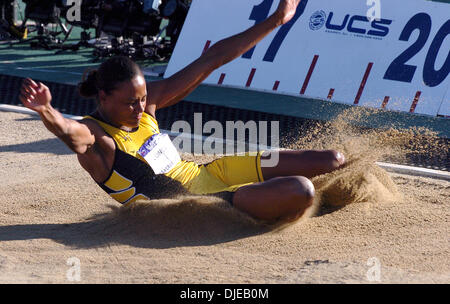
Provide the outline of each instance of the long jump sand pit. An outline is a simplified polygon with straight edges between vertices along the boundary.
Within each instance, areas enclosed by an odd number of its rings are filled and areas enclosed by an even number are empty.
[[[76,156],[48,131],[37,117],[24,114],[0,112],[0,283],[294,283],[450,283],[450,268],[449,181],[389,173],[375,166],[372,158],[362,158],[343,146],[351,162],[346,169],[313,180],[318,191],[317,210],[312,214],[290,225],[274,228],[254,221],[236,211],[219,199],[201,199],[186,198],[168,201],[139,202],[129,208],[121,207],[101,190],[78,164]],[[79,281],[71,281],[73,261],[79,261]],[[353,151],[371,150],[359,142]]]

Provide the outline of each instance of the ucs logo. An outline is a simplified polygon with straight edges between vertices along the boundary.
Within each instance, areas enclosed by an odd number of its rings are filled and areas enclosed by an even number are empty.
[[[316,11],[310,18],[310,23],[309,25],[311,30],[317,30],[323,27],[324,23],[325,25],[326,13],[322,10],[318,11]]]
[[[309,25],[311,30],[318,30],[324,26],[329,30],[340,31],[346,30],[351,33],[362,34],[366,34],[372,36],[384,37],[388,35],[389,31],[388,25],[392,24],[392,20],[384,19],[375,19],[372,21],[368,20],[367,16],[353,15],[347,14],[344,18],[340,23],[335,23],[334,13],[330,12],[327,19],[326,13],[323,10],[317,11],[311,16]]]

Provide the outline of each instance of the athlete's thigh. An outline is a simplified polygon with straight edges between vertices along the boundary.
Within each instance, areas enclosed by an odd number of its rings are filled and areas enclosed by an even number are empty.
[[[248,153],[244,155],[226,156],[216,160],[207,165],[206,168],[208,172],[229,186],[263,181],[260,163],[260,153]]]
[[[255,183],[241,187],[234,193],[233,200],[233,205],[238,209],[260,219],[274,219],[293,215],[309,207],[314,197],[314,187],[310,181],[306,178],[301,176],[290,176],[286,177],[277,177],[264,182]]]

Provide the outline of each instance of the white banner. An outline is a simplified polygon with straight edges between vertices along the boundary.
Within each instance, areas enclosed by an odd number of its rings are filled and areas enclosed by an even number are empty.
[[[431,115],[449,115],[450,53],[450,4],[419,0],[302,0],[296,15],[289,23],[277,29],[262,41],[251,51],[215,71],[205,80],[205,84],[231,86],[329,100],[340,103]],[[204,50],[217,41],[242,31],[262,20],[275,11],[280,0],[226,0],[194,0],[164,77],[170,76],[200,56]]]

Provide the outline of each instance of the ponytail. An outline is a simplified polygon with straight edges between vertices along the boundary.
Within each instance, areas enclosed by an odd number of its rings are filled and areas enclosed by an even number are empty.
[[[98,92],[97,80],[98,74],[98,70],[87,70],[83,75],[82,80],[83,81],[78,84],[78,90],[80,95],[85,98],[94,98],[97,96]]]

